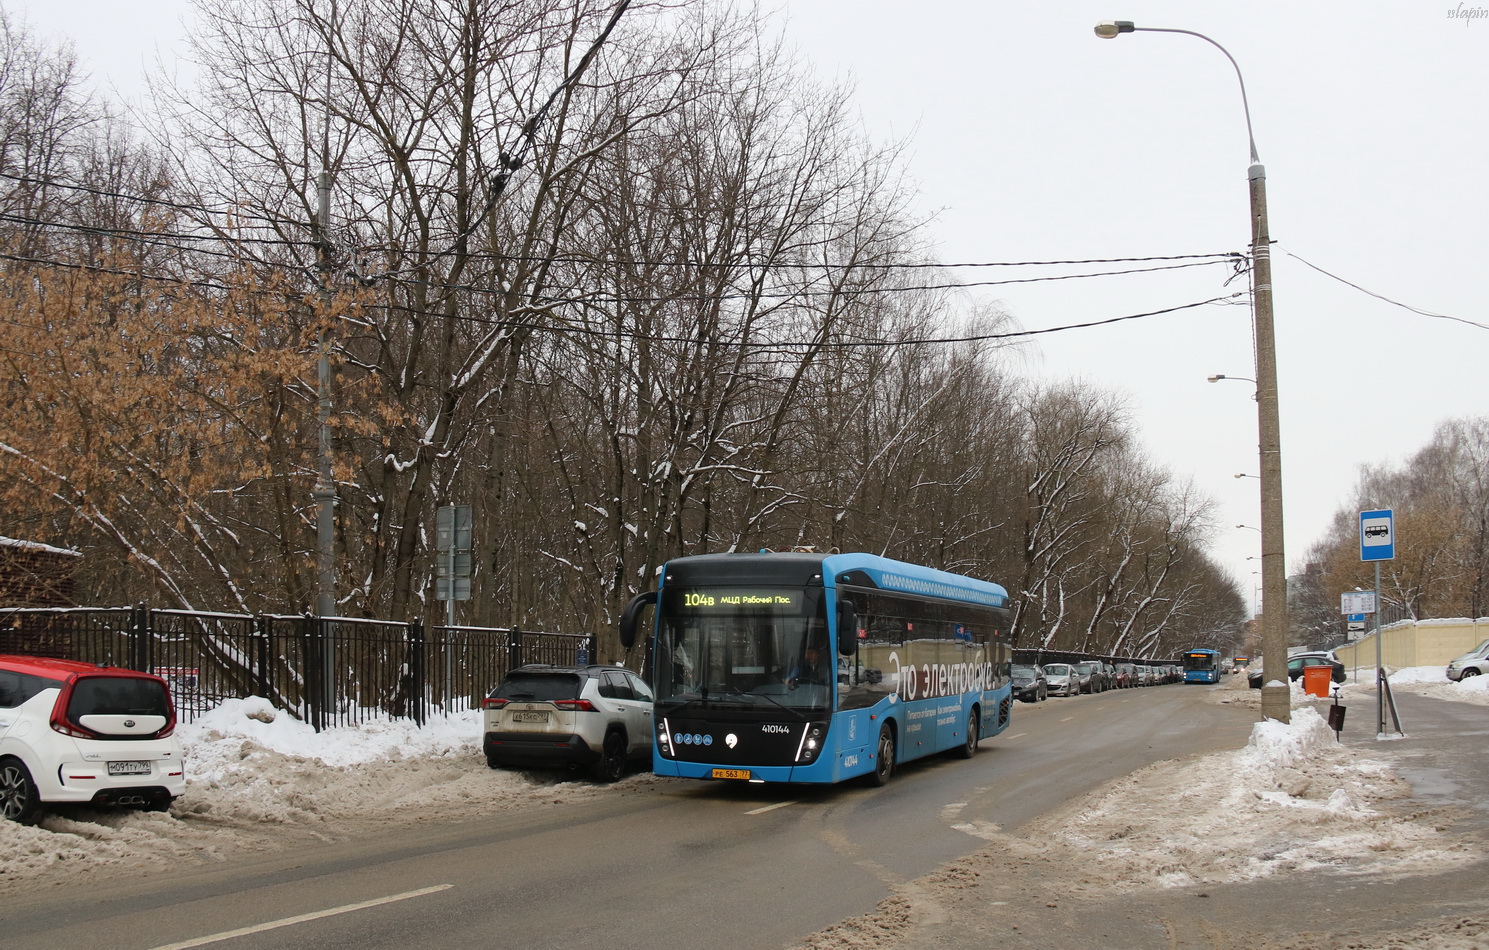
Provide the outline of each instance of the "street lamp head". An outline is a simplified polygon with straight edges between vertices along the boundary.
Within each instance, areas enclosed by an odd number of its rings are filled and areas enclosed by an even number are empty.
[[[1114,38],[1121,33],[1134,32],[1136,28],[1132,21],[1102,21],[1095,26],[1094,31],[1098,37],[1107,39]]]

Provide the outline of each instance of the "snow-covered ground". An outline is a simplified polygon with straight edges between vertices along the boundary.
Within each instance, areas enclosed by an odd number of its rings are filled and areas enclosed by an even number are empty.
[[[477,712],[432,721],[421,728],[388,721],[318,733],[260,700],[231,701],[179,730],[188,755],[188,787],[169,814],[78,810],[48,817],[36,828],[0,821],[0,891],[136,867],[218,860],[241,852],[279,848],[291,841],[339,839],[389,825],[476,817],[514,808],[555,808],[668,780],[637,774],[612,787],[487,769],[479,750]],[[1479,857],[1426,822],[1393,814],[1385,804],[1408,793],[1406,784],[1368,750],[1337,743],[1319,711],[1327,704],[1296,690],[1292,723],[1258,722],[1246,747],[1195,761],[1151,765],[1040,821],[1022,840],[1053,837],[1089,856],[1082,880],[1092,888],[1172,887],[1202,882],[1222,883],[1324,868],[1344,873],[1436,871]],[[1439,667],[1395,671],[1392,687],[1463,702],[1489,704],[1489,676],[1452,685]],[[1258,695],[1237,675],[1210,695],[1218,702],[1255,704]],[[1373,693],[1373,687],[1350,682],[1341,693]]]
[[[1206,756],[1202,762],[1160,762],[1114,783],[1074,808],[1040,819],[1041,830],[1091,857],[1097,883],[1122,888],[1240,882],[1289,872],[1331,870],[1346,873],[1389,872],[1399,874],[1441,871],[1481,858],[1480,851],[1442,833],[1432,821],[1398,817],[1380,806],[1409,794],[1409,787],[1387,764],[1337,740],[1325,719],[1331,700],[1305,694],[1300,680],[1292,684],[1292,722],[1286,725],[1270,720],[1257,723],[1245,748]],[[1452,684],[1440,666],[1391,671],[1391,689],[1489,706],[1489,676]],[[1209,695],[1214,701],[1259,706],[1260,690],[1246,689],[1244,676],[1236,674]],[[1356,671],[1338,691],[1341,702],[1375,696],[1375,669]]]

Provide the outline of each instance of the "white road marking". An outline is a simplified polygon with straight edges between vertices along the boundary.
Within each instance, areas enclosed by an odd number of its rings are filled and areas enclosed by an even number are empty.
[[[752,816],[762,814],[777,809],[791,805],[796,804],[796,801],[784,801],[745,812],[746,815]]]
[[[185,950],[252,934],[264,932],[301,923],[431,894],[451,888],[454,884],[443,884],[417,890],[328,909],[193,939],[152,948],[152,950]]]

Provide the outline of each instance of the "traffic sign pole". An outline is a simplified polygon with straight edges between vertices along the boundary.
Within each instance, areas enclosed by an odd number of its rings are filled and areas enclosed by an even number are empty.
[[[1375,596],[1376,606],[1374,624],[1377,660],[1377,737],[1384,735],[1386,730],[1385,718],[1389,684],[1383,665],[1380,611],[1381,597],[1380,561],[1394,559],[1395,536],[1393,509],[1378,509],[1360,512],[1359,523],[1361,560],[1367,562],[1373,561],[1375,565]],[[1397,717],[1397,733],[1401,731]],[[1394,700],[1391,704],[1394,715]]]

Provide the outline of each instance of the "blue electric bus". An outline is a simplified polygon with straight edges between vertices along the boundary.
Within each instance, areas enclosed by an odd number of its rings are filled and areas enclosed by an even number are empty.
[[[1216,650],[1205,648],[1198,648],[1187,651],[1184,655],[1184,679],[1186,683],[1218,683],[1220,679],[1221,661],[1220,653]]]
[[[1007,593],[998,585],[867,554],[773,553],[687,556],[665,563],[657,590],[636,597],[623,613],[619,632],[624,646],[635,644],[644,608],[655,606],[647,663],[655,694],[653,760],[658,775],[757,782],[830,783],[861,776],[872,785],[884,785],[898,763],[948,750],[971,758],[981,741],[1007,728],[1013,706]]]

